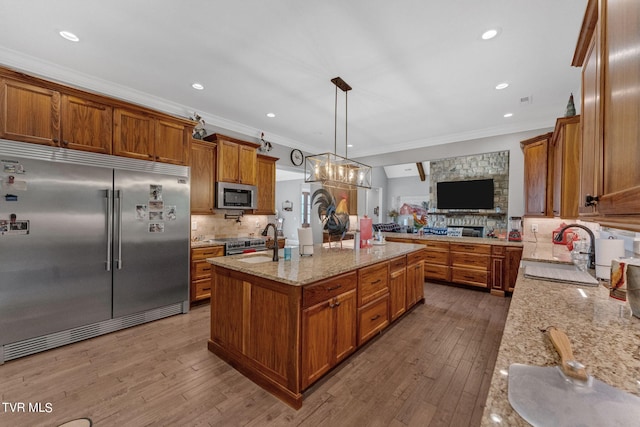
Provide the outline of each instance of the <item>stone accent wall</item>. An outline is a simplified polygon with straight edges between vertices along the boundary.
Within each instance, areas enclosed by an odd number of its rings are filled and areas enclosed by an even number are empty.
[[[450,226],[461,226],[468,225],[485,227],[485,236],[488,231],[507,228],[507,220],[509,185],[509,151],[496,152],[450,158],[430,162],[430,206],[437,207],[437,181],[452,181],[493,178],[494,182],[494,207],[500,207],[500,214],[493,210],[480,210],[473,215],[464,215],[457,213],[447,213],[436,209],[437,217],[433,219],[440,223],[444,222]]]

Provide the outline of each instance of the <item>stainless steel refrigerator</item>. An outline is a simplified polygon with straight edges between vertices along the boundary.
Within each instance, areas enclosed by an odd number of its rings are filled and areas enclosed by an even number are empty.
[[[189,274],[189,171],[187,167],[0,140],[0,320],[0,363],[8,360],[188,310]]]

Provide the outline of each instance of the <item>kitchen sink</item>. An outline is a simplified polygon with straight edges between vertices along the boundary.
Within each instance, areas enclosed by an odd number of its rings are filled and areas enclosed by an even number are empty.
[[[540,267],[556,269],[573,271],[577,271],[575,264],[563,263],[546,262],[540,261],[533,261],[523,260],[520,262],[520,266],[523,267],[529,266]]]
[[[575,266],[571,264],[541,262],[533,261],[527,261],[523,260],[520,265],[524,268],[524,275],[529,278],[552,281],[569,284],[589,286],[599,286],[598,280],[591,275],[588,271],[581,271]]]
[[[272,257],[262,256],[249,256],[249,257],[241,259],[237,261],[254,264],[255,263],[260,263],[272,261]]]

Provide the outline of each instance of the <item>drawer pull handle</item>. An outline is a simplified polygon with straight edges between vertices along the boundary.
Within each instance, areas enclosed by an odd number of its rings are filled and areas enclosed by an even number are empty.
[[[328,290],[326,291],[332,291],[338,289],[342,287],[342,285],[336,285],[338,286],[329,287],[325,288]]]
[[[377,314],[371,318],[371,321],[374,321],[380,318],[382,316],[379,314]]]
[[[206,291],[210,291],[211,290],[210,286],[209,288],[204,288],[201,290]]]
[[[330,302],[329,307],[332,308],[338,307],[341,303],[338,301],[336,301],[336,302],[332,304]]]
[[[370,283],[372,284],[376,284],[382,281],[380,280],[382,279],[378,279]]]
[[[202,268],[202,271],[210,271],[211,269],[211,267],[205,267],[207,268]]]

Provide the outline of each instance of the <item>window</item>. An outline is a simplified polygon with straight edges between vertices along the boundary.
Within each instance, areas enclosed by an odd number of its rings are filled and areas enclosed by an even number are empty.
[[[303,191],[301,195],[301,223],[302,228],[306,228],[310,227],[311,211],[311,199],[309,191]]]

